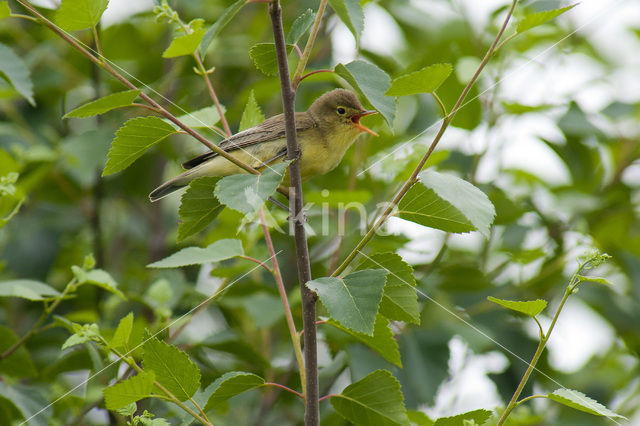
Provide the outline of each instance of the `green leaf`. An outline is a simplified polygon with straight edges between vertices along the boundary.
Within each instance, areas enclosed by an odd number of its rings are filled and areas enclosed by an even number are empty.
[[[312,9],[308,9],[296,18],[286,36],[285,42],[288,44],[296,44],[303,35],[308,31],[312,24],[315,18],[315,14]]]
[[[265,118],[259,106],[256,101],[253,90],[251,90],[248,100],[242,115],[239,127],[239,131],[245,130],[255,126],[263,122]]]
[[[106,408],[110,410],[116,410],[125,407],[142,399],[149,397],[153,388],[156,375],[153,371],[144,371],[119,383],[104,389],[103,390]]]
[[[390,321],[378,313],[375,320],[373,335],[369,336],[365,334],[352,331],[342,326],[334,320],[329,321],[330,324],[354,337],[380,354],[385,359],[398,367],[402,368],[402,363],[398,345],[390,328]]]
[[[13,353],[0,361],[0,373],[9,376],[19,378],[29,378],[36,377],[38,373],[27,349],[23,346],[19,346]],[[19,339],[12,330],[4,326],[0,326],[0,353],[3,353],[15,344]]]
[[[354,36],[357,43],[364,28],[364,14],[359,0],[329,0],[329,3],[340,19],[347,27]]]
[[[47,426],[51,424],[50,419],[54,418],[50,404],[50,400],[43,398],[40,393],[39,388],[23,386],[19,384],[7,384],[6,381],[0,381],[0,405],[3,409],[2,418],[6,418],[7,415],[16,420],[20,418],[25,419],[29,419],[29,421],[13,421],[5,423],[15,425],[19,424],[31,426]],[[19,413],[16,417],[12,417],[12,411]],[[8,407],[10,409],[5,411]]]
[[[566,7],[529,14],[518,22],[516,30],[517,33],[521,33],[535,27],[545,23],[562,14],[576,6],[578,3]]]
[[[93,27],[99,23],[100,19],[108,4],[108,0],[63,0],[55,15],[55,23],[66,31],[74,31],[81,30]]]
[[[202,177],[191,182],[186,192],[182,195],[179,210],[179,216],[181,221],[178,228],[178,241],[181,241],[190,236],[202,230],[214,220],[224,207],[213,194],[217,183],[221,179],[218,177]]]
[[[265,383],[264,379],[252,373],[240,372],[228,372],[223,375],[214,381],[211,386],[214,390],[208,400],[204,409],[207,411],[224,402],[230,398],[251,389],[261,386]]]
[[[439,418],[434,422],[434,426],[465,426],[465,420],[473,420],[474,424],[481,426],[488,420],[492,413],[491,411],[482,409],[478,409],[454,416]]]
[[[73,117],[84,118],[102,114],[114,109],[131,105],[140,92],[140,90],[130,90],[114,93],[85,104],[69,112],[62,117],[65,118],[69,118]]]
[[[380,269],[369,269],[355,272],[342,278],[326,277],[316,279],[306,283],[307,287],[318,294],[320,299],[327,309],[332,318],[348,329],[371,336],[373,335],[375,319],[382,296],[387,274],[387,271]]]
[[[173,268],[192,265],[217,262],[244,254],[241,241],[236,239],[223,239],[210,244],[207,248],[193,247],[185,248],[159,261],[146,265],[150,268]]]
[[[485,237],[489,238],[489,229],[495,216],[495,209],[486,194],[468,182],[452,175],[429,171],[423,171],[419,176],[419,181],[407,193],[398,205],[399,217],[416,223],[449,232],[461,233],[477,230]]]
[[[33,301],[39,301],[51,298],[59,297],[61,295],[58,291],[46,284],[34,280],[20,279],[0,282],[0,297],[18,297],[27,299]]]
[[[266,201],[277,189],[282,181],[289,162],[283,162],[266,167],[262,173],[257,175],[253,174],[239,174],[223,177],[216,186],[215,191],[215,195],[221,203],[226,205],[231,208],[245,214],[252,214],[262,207]]]
[[[101,269],[94,269],[86,273],[86,280],[81,283],[85,283],[97,286],[114,294],[115,294],[124,300],[127,300],[126,296],[117,288],[118,286],[117,282],[115,281],[109,273]]]
[[[119,322],[118,326],[110,342],[110,346],[116,349],[123,348],[127,349],[132,330],[134,317],[131,311],[127,316],[123,317]]]
[[[162,57],[165,58],[171,58],[193,54],[198,48],[205,34],[205,29],[198,29],[189,34],[182,35],[174,38],[168,48],[163,52]]]
[[[610,282],[604,278],[600,277],[585,276],[581,275],[576,275],[576,278],[581,282],[592,282],[602,284],[608,286],[613,286],[613,283]]]
[[[24,61],[12,51],[9,47],[4,44],[0,43],[0,76],[9,82],[15,90],[29,102],[32,106],[36,105],[33,96],[33,84],[30,77],[30,71]]]
[[[213,127],[220,119],[220,115],[216,106],[210,106],[176,117],[185,125],[192,128],[198,128]],[[222,112],[225,113],[225,107],[221,105]],[[164,120],[168,123],[170,121]]]
[[[337,412],[350,421],[360,425],[392,426],[397,425],[404,425],[409,426],[409,421],[404,407],[403,396],[400,389],[400,384],[391,373],[385,370],[376,370],[357,382],[353,383],[345,388],[341,394],[330,398],[331,404]]]
[[[253,61],[256,68],[268,76],[276,76],[278,73],[278,66],[276,52],[274,43],[259,43],[251,46],[249,53]],[[287,54],[289,54],[293,48],[293,45],[287,44]]]
[[[507,113],[516,115],[547,110],[554,106],[549,104],[531,105],[526,105],[514,102],[508,102],[502,101],[501,103]]]
[[[384,95],[391,96],[403,96],[421,93],[433,93],[448,77],[452,73],[452,68],[451,64],[445,63],[439,63],[424,68],[418,71],[396,78],[391,82],[391,86]]]
[[[560,388],[549,394],[546,396],[550,399],[575,409],[599,416],[603,416],[613,418],[621,418],[626,419],[625,417],[610,410],[608,408],[578,391],[564,388]]]
[[[396,105],[394,97],[385,96],[385,92],[390,88],[390,77],[381,69],[375,65],[362,61],[354,61],[344,65],[339,63],[334,69],[335,73],[346,80],[359,94],[367,99],[375,109],[379,111],[385,119],[388,125],[392,126],[395,116]]]
[[[540,313],[546,308],[547,304],[546,300],[539,299],[532,301],[515,301],[499,299],[489,296],[487,299],[504,307],[508,309],[516,311],[534,317]]]
[[[118,409],[114,410],[119,414],[126,417],[133,416],[137,410],[137,405],[134,401],[123,408]]]
[[[116,173],[126,168],[139,158],[152,146],[161,141],[168,136],[176,132],[175,128],[157,117],[150,116],[130,119],[121,127],[117,131],[108,154],[108,159],[102,175],[104,176]]]
[[[101,342],[101,337],[99,328],[97,324],[93,323],[94,324],[85,324],[81,326],[77,324],[74,324],[75,333],[70,336],[63,344],[61,348],[63,350],[76,345],[85,343],[93,341],[97,342]]]
[[[239,0],[234,3],[225,9],[216,22],[206,31],[198,49],[203,60],[207,50],[212,41],[233,18],[248,1],[249,0]]]
[[[0,20],[10,16],[11,12],[11,10],[8,4],[8,2],[4,1],[0,1]]]
[[[434,422],[424,413],[420,411],[407,411],[408,418],[412,424],[419,426],[433,426]]]
[[[189,399],[197,391],[200,386],[200,380],[201,374],[196,364],[191,360],[187,354],[176,347],[161,341],[156,338],[151,338],[144,343],[143,365],[145,369],[152,370],[156,373],[157,381],[171,392],[181,401]]]

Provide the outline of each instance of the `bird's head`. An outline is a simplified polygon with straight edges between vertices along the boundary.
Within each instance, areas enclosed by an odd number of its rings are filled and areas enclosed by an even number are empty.
[[[316,120],[320,120],[323,124],[335,129],[356,130],[369,133],[375,136],[379,136],[374,132],[360,123],[360,119],[365,116],[377,113],[375,110],[365,110],[354,93],[348,90],[342,89],[336,89],[323,95],[313,102],[309,110]]]

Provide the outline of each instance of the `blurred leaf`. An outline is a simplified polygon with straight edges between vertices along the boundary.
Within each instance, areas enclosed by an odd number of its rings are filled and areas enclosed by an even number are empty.
[[[132,311],[120,320],[117,328],[110,342],[109,341],[110,346],[116,349],[127,349],[133,326],[133,321],[134,317]]]
[[[75,134],[64,140],[60,146],[60,159],[61,165],[65,172],[79,185],[83,188],[92,188],[100,177],[100,170],[104,167],[105,161],[113,135],[111,130],[105,127],[92,130],[79,134]]]
[[[385,119],[388,125],[391,127],[395,117],[396,104],[394,97],[384,95],[391,85],[390,78],[383,70],[372,64],[362,61],[354,61],[345,65],[341,64],[336,65],[334,69],[335,73],[346,80],[360,95],[368,100],[374,108],[380,112]]]
[[[198,29],[189,34],[182,35],[174,38],[168,48],[163,52],[162,57],[165,58],[171,58],[193,54],[198,48],[205,34],[205,29]]]
[[[455,176],[427,170],[419,173],[419,181],[407,193],[399,203],[399,217],[416,223],[449,232],[463,233],[478,230],[485,238],[489,237],[490,227],[495,216],[495,210],[488,197],[475,186]]]
[[[324,189],[320,192],[305,191],[304,197],[305,203],[313,203],[320,206],[326,205],[330,207],[347,209],[351,207],[356,207],[360,204],[365,204],[371,199],[372,193],[368,190],[363,189],[361,190],[326,190]]]
[[[55,15],[55,23],[65,31],[74,31],[81,30],[93,27],[98,24],[103,13],[108,5],[108,0],[62,0],[60,6]]]
[[[437,419],[433,424],[435,426],[462,426],[466,425],[465,420],[472,420],[474,425],[482,426],[488,420],[492,413],[491,411],[483,409],[478,409],[454,416],[449,417],[445,417]]]
[[[569,10],[576,6],[578,3],[565,7],[541,12],[533,13],[526,16],[522,19],[518,21],[516,32],[521,33],[535,27],[543,24],[547,22]]]
[[[515,301],[499,299],[489,296],[487,299],[504,307],[530,316],[535,316],[542,312],[546,308],[547,304],[546,300],[539,299],[532,301]]]
[[[117,131],[108,154],[108,159],[105,167],[102,176],[106,176],[120,171],[126,168],[139,158],[152,146],[166,138],[168,136],[176,132],[173,126],[166,123],[160,118],[153,116],[147,117],[140,117],[129,120],[121,127]]]
[[[412,425],[414,424],[417,426],[432,426],[434,423],[426,414],[420,411],[407,411],[408,417]]]
[[[382,426],[403,425],[410,426],[405,409],[399,383],[387,370],[376,370],[357,382],[353,383],[345,388],[340,395],[332,396],[330,400],[334,409],[348,420],[358,424]]]
[[[155,373],[152,371],[145,371],[138,374],[112,386],[103,389],[106,408],[110,410],[116,410],[127,406],[130,404],[150,396],[155,380]]]
[[[206,411],[217,406],[232,397],[251,389],[262,386],[265,382],[263,378],[251,373],[241,372],[228,372],[217,379],[211,386],[214,390],[208,400],[204,409]]]
[[[181,221],[178,228],[178,241],[181,241],[190,236],[202,230],[213,221],[224,207],[213,194],[217,183],[221,179],[218,177],[202,177],[191,182],[186,192],[182,195],[179,210],[179,214]]]
[[[398,345],[390,328],[389,320],[378,313],[375,320],[373,335],[370,336],[365,334],[352,331],[342,326],[336,321],[330,320],[329,323],[335,327],[352,336],[359,340],[380,354],[385,359],[398,367],[402,368],[402,363],[400,353],[398,349]]]
[[[516,115],[529,113],[532,112],[538,112],[547,110],[554,107],[552,105],[547,104],[533,105],[526,105],[513,102],[511,103],[503,101],[501,103],[507,113]]]
[[[191,112],[184,114],[176,118],[188,127],[197,128],[213,127],[220,119],[220,115],[216,106],[210,106]],[[222,112],[225,113],[225,108],[221,105]],[[170,121],[164,120],[168,123]]]
[[[200,372],[196,364],[191,360],[187,354],[176,347],[161,341],[156,338],[150,338],[144,344],[143,366],[146,371],[151,370],[155,372],[157,381],[177,397],[180,401],[184,401],[193,396],[200,386]]]
[[[243,298],[243,306],[258,328],[263,329],[271,327],[283,318],[284,316],[281,299],[277,296],[264,292],[258,292]]]
[[[225,9],[216,22],[207,30],[202,39],[198,50],[203,61],[208,48],[211,43],[219,34],[222,30],[233,18],[248,1],[249,0],[238,0]]]
[[[112,293],[117,295],[124,300],[127,300],[126,296],[117,288],[118,286],[117,282],[113,279],[109,273],[101,269],[94,269],[86,273],[86,281],[83,282],[97,286]]]
[[[403,261],[402,257],[397,254],[388,252],[389,253],[377,253],[371,256],[367,256],[357,267],[357,270],[381,268],[388,271],[387,280],[384,289],[383,297],[380,306],[380,313],[392,320],[403,321],[420,324],[420,313],[418,307],[418,302],[417,293],[415,287],[416,283],[413,273],[413,268]]]
[[[600,277],[585,276],[581,275],[576,275],[576,278],[581,282],[592,282],[605,285],[608,286],[613,286],[613,284],[604,278]]]
[[[10,16],[11,12],[11,10],[8,4],[9,3],[5,1],[1,1],[0,4],[0,20]]]
[[[286,170],[290,162],[289,161],[266,166],[261,174],[239,174],[223,177],[217,184],[214,193],[218,200],[223,204],[231,208],[247,215],[257,212],[264,204],[269,197],[277,190],[283,179]]]
[[[286,36],[285,42],[288,44],[296,44],[303,35],[308,31],[312,24],[315,18],[315,14],[312,9],[308,9],[298,16],[291,26]]]
[[[245,130],[255,126],[263,122],[265,118],[259,106],[256,101],[253,90],[251,90],[248,100],[242,115],[239,127],[239,131]]]
[[[276,76],[278,73],[278,63],[274,43],[259,43],[251,46],[249,53],[253,61],[256,68],[268,76]],[[287,54],[289,54],[293,48],[293,45],[287,43]]]
[[[10,355],[0,361],[0,373],[13,377],[20,378],[32,378],[37,376],[38,372],[35,367],[30,355],[25,346],[20,346]],[[4,326],[0,326],[0,353],[3,353],[13,346],[19,339],[12,330]]]
[[[33,84],[30,77],[30,72],[24,61],[12,51],[9,47],[4,44],[0,43],[0,76],[10,83],[13,88],[29,102],[32,106],[36,105],[33,96]]]
[[[626,419],[625,417],[610,410],[608,408],[578,391],[564,388],[560,388],[549,394],[546,396],[550,399],[575,409],[599,416],[603,416],[611,418],[619,418]]]
[[[0,282],[0,297],[15,297],[24,298],[33,301],[39,301],[54,297],[58,297],[62,295],[58,291],[46,284],[37,281],[24,279],[20,279],[18,280],[6,281]]]
[[[359,0],[329,0],[329,3],[340,19],[347,27],[353,35],[357,44],[364,27],[364,14]]]
[[[217,262],[244,254],[241,241],[234,239],[224,239],[214,242],[205,248],[195,247],[187,247],[159,261],[146,265],[150,268],[173,268],[192,265]]]
[[[28,426],[48,426],[53,413],[50,405],[50,401],[42,397],[39,390],[34,387],[28,387],[17,384],[10,385],[0,380],[0,401],[5,400],[15,409],[17,416],[13,417],[8,413],[0,413],[1,416],[3,414],[16,421],[7,424],[25,424],[26,422],[18,420],[24,420],[29,419]],[[7,406],[2,403],[4,410]]]
[[[348,329],[371,336],[373,335],[375,319],[377,314],[387,276],[387,271],[379,269],[371,269],[354,272],[342,278],[326,277],[316,279],[306,283],[307,287],[318,294],[320,299],[329,312],[332,318]]]
[[[63,118],[69,118],[73,117],[84,118],[102,114],[114,109],[131,105],[140,93],[140,90],[128,90],[114,93],[90,102],[78,107],[64,115]]]
[[[433,93],[448,77],[452,73],[452,68],[451,64],[445,63],[441,63],[428,66],[418,71],[395,78],[391,83],[391,86],[384,95],[391,96],[404,96],[422,93]]]

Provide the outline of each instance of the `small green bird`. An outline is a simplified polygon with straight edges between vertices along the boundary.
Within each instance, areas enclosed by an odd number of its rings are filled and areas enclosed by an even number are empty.
[[[316,175],[324,174],[334,169],[341,161],[346,151],[362,132],[378,135],[360,123],[360,118],[378,112],[374,110],[365,110],[354,93],[344,89],[336,89],[323,95],[313,102],[307,111],[295,113],[298,142],[301,150],[300,164],[302,179],[306,180]],[[237,159],[258,169],[284,160],[287,151],[284,115],[280,114],[266,120],[260,124],[236,134],[220,143],[219,147],[228,152],[232,152]],[[187,185],[194,179],[205,176],[224,176],[248,172],[211,150],[182,164],[186,171],[163,184],[150,193],[149,198],[154,202]]]

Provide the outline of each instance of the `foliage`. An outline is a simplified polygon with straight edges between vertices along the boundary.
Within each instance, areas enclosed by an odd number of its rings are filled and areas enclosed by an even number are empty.
[[[316,1],[281,2],[291,76],[300,78],[295,101],[300,112],[322,93],[339,86],[354,90],[365,106],[381,113],[362,121],[381,136],[362,136],[334,171],[304,183],[305,213],[313,280],[303,284],[318,294],[322,425],[469,425],[504,424],[603,424],[603,416],[618,422],[638,421],[638,376],[640,343],[640,222],[638,218],[639,100],[612,87],[632,87],[624,61],[600,39],[577,29],[579,4],[519,1],[494,53],[482,61],[499,32],[511,2],[432,2],[384,0],[331,0],[322,14]],[[153,9],[113,20],[106,0],[63,0],[57,10],[36,8],[47,20],[34,21],[24,0],[0,3],[0,424],[191,424],[299,424],[303,415],[300,338],[302,309],[289,213],[282,209],[287,161],[253,174],[197,178],[180,194],[150,204],[146,194],[179,171],[178,164],[212,147],[231,131],[247,129],[282,111],[273,34],[265,2],[243,0],[212,2],[162,1]],[[557,364],[554,327],[583,321],[567,312],[570,303],[584,307],[611,331],[610,341],[571,372]],[[456,342],[464,342],[466,361],[499,355],[504,367],[478,373],[495,386],[494,405],[481,408],[445,401],[480,390],[465,381]],[[576,64],[594,74],[589,79],[561,74]],[[307,63],[302,55],[311,31],[319,30]],[[380,229],[363,238],[387,207],[391,210]],[[625,28],[630,43],[638,49],[638,28]],[[587,89],[597,90],[602,103],[592,102]],[[46,27],[48,21],[62,29],[63,38]],[[435,139],[433,156],[424,156]],[[346,269],[335,269],[347,257]]]

